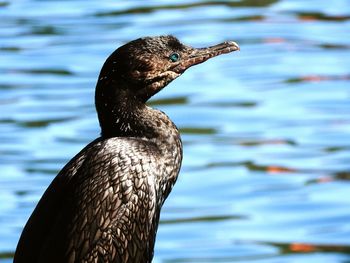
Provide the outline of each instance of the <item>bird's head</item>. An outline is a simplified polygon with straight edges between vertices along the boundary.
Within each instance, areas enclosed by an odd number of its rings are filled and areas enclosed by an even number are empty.
[[[130,95],[143,102],[147,101],[151,97],[173,80],[178,77],[187,69],[192,66],[203,62],[213,57],[223,54],[239,50],[239,46],[234,42],[230,41],[206,48],[194,48],[183,44],[176,38],[172,36],[160,36],[156,37],[150,37],[140,38],[130,42],[118,48],[106,61],[100,73],[99,82],[100,86],[109,89],[113,87],[123,90]]]
[[[144,107],[146,101],[173,80],[178,77],[191,66],[201,63],[215,56],[234,51],[239,50],[238,45],[234,42],[225,42],[211,47],[198,49],[182,44],[179,40],[172,36],[160,36],[158,37],[150,37],[140,38],[130,42],[120,47],[110,55],[102,67],[96,89],[95,98],[95,102],[102,133],[106,137],[120,135],[134,136],[138,132],[142,132],[143,136],[145,131],[153,129],[148,128],[140,128],[140,120],[145,117],[140,112]]]

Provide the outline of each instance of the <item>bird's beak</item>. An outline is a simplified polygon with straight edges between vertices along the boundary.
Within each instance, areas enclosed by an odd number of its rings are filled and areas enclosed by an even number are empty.
[[[192,66],[195,65],[202,63],[211,58],[219,55],[228,53],[240,50],[240,49],[239,45],[235,42],[231,41],[227,41],[217,45],[205,48],[191,49],[191,50],[188,55],[188,56],[182,58],[179,62],[173,69],[174,72],[178,73],[182,73],[187,69]]]

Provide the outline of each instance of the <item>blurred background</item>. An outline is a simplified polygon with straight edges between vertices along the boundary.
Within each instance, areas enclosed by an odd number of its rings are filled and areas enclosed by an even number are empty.
[[[119,46],[138,37],[152,35],[173,34],[186,44],[201,47],[229,40],[238,41],[242,52],[221,56],[191,69],[153,98],[150,104],[166,112],[181,130],[184,144],[184,157],[183,166],[178,182],[163,208],[156,244],[154,262],[350,262],[350,0],[319,1],[313,0],[257,0],[215,1],[188,0],[172,1],[98,1],[81,1],[0,0],[0,262],[11,262],[18,239],[23,227],[43,192],[60,169],[84,146],[100,134],[94,106],[94,89],[99,71],[107,56]]]

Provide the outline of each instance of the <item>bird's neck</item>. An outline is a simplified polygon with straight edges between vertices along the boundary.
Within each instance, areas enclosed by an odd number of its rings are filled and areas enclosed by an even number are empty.
[[[155,139],[159,141],[174,136],[179,136],[176,128],[167,115],[157,110],[151,108],[134,96],[126,89],[116,87],[114,82],[112,86],[102,86],[100,82],[97,86],[95,98],[96,107],[101,128],[101,134],[103,138],[118,137],[132,137],[149,139],[150,140]]]

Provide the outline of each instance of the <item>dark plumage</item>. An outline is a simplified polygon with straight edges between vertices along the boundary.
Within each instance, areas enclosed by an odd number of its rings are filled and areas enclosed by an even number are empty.
[[[96,107],[101,128],[101,137],[90,143],[63,168],[47,189],[24,228],[16,250],[14,263],[112,262],[127,263],[151,262],[161,207],[171,190],[178,176],[182,158],[182,146],[178,130],[172,122],[164,113],[146,106],[145,102],[191,66],[203,62],[211,57],[240,49],[234,42],[226,42],[209,48],[197,49],[182,44],[174,36],[159,36],[142,38],[132,41],[116,50],[106,61],[101,71],[97,84],[95,98]]]

